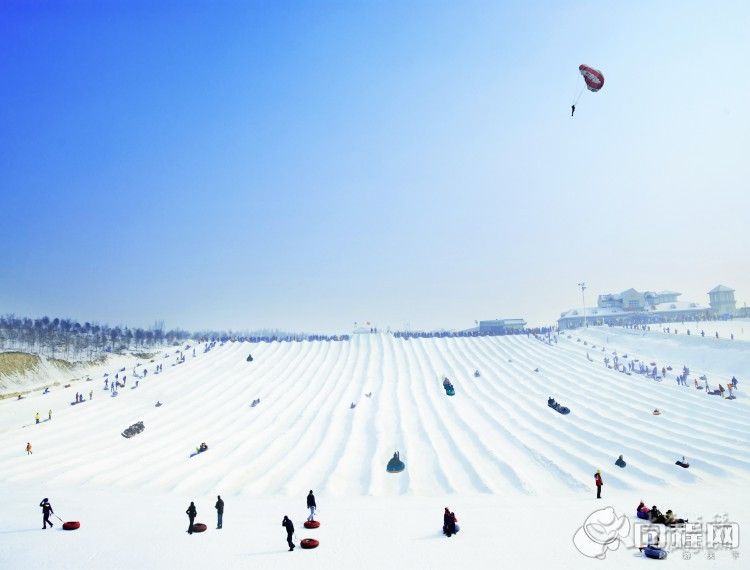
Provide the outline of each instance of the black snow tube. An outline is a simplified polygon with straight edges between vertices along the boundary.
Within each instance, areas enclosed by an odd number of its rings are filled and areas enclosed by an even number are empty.
[[[308,538],[304,538],[300,543],[301,548],[306,549],[313,549],[319,546],[319,541],[314,539]]]
[[[666,551],[660,548],[650,547],[651,546],[644,548],[644,555],[649,558],[656,559],[666,559],[667,555]]]
[[[314,521],[305,521],[304,523],[304,527],[308,529],[315,529],[320,527],[320,521],[316,521],[312,520]]]
[[[64,522],[62,526],[63,530],[76,530],[80,528],[80,522],[78,521],[66,521],[68,522]]]
[[[687,468],[689,467],[689,463],[683,463],[682,461],[678,461],[674,463],[683,468]]]
[[[201,523],[194,523],[192,527],[192,531],[195,532],[203,532],[207,530],[207,526],[205,524]]]

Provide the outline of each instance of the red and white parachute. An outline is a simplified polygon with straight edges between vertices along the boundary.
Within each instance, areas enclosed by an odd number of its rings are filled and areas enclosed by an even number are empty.
[[[604,85],[604,77],[602,72],[587,65],[581,64],[579,67],[579,71],[584,80],[589,91],[595,92],[599,91]]]

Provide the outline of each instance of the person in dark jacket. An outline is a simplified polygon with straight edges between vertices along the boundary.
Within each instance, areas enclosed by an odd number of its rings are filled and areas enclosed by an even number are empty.
[[[216,501],[215,507],[217,511],[217,529],[222,529],[223,520],[224,502],[219,494]]]
[[[48,523],[51,529],[54,525],[49,519],[50,514],[54,514],[54,512],[48,498],[44,498],[39,505],[42,509],[43,513],[43,529],[46,529],[46,526]]]
[[[450,514],[450,510],[447,506],[444,510],[444,514],[443,516],[444,520],[443,529],[443,534],[449,535],[448,534],[448,530],[451,518]]]
[[[310,511],[310,514],[307,519],[309,521],[313,521],[316,508],[316,503],[314,495],[312,489],[307,496],[307,507]]]
[[[197,511],[193,501],[192,500],[186,512],[189,518],[189,527],[187,533],[192,534],[193,532],[193,526],[195,518],[197,515]]]
[[[656,505],[653,505],[649,513],[649,522],[656,524],[665,524],[666,520],[664,515],[659,510]]]
[[[289,547],[289,551],[293,551],[295,546],[292,540],[292,537],[294,533],[294,526],[291,520],[285,515],[282,522],[282,526],[284,526],[287,532],[287,542]]]
[[[603,484],[603,482],[601,476],[601,471],[599,470],[598,469],[595,475],[595,483],[597,490],[597,499],[601,499],[601,488]]]

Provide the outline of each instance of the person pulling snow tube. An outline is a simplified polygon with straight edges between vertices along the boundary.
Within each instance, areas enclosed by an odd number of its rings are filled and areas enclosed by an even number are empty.
[[[313,549],[319,546],[319,541],[315,539],[310,538],[306,538],[301,540],[300,545],[302,549]]]
[[[80,528],[80,522],[78,521],[66,521],[68,522],[64,522],[62,526],[63,530],[76,530]]]
[[[667,555],[667,551],[663,550],[663,549],[651,546],[647,546],[643,551],[644,555],[649,558],[656,559],[666,559]]]
[[[320,527],[320,522],[318,521],[312,520],[310,521],[305,521],[303,524],[305,528],[310,529],[315,529]]]

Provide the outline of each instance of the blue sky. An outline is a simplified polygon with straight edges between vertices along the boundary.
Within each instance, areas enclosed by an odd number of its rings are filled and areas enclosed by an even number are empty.
[[[749,230],[750,144],[749,3],[672,2],[423,2],[249,3],[169,2],[44,3],[4,2],[0,8],[0,311],[35,316],[46,314],[140,326],[163,318],[168,326],[230,328],[277,327],[298,330],[347,330],[354,321],[370,320],[385,327],[469,327],[477,319],[519,315],[536,324],[548,323],[580,300],[576,282],[587,280],[592,294],[629,288],[682,290],[684,299],[707,302],[706,292],[719,282],[735,287],[739,302],[750,300]],[[583,83],[576,69],[581,62],[603,70],[607,81],[601,93],[583,93],[572,119],[569,106]]]

